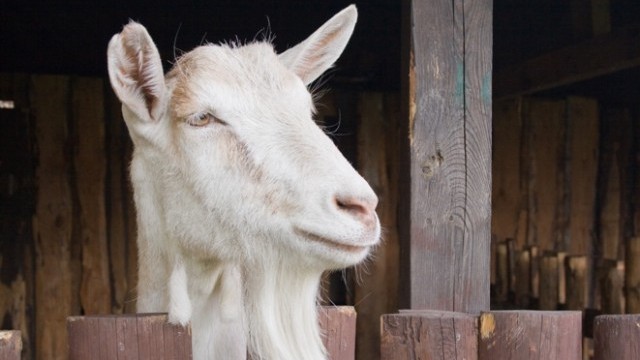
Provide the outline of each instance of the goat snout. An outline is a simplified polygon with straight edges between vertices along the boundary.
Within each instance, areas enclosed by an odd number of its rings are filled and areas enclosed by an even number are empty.
[[[334,196],[334,203],[337,209],[341,212],[346,213],[362,222],[368,229],[375,226],[377,222],[377,217],[375,211],[379,199],[375,196],[367,198],[362,198],[350,196]]]

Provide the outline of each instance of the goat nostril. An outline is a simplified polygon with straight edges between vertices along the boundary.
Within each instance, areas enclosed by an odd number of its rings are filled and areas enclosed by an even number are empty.
[[[338,209],[352,214],[359,217],[367,217],[375,210],[370,206],[364,201],[354,198],[345,198],[337,197],[334,198],[335,204]]]

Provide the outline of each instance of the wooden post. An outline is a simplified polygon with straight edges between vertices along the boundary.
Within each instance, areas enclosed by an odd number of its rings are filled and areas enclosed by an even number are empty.
[[[329,358],[333,360],[351,360],[355,359],[356,341],[356,313],[353,307],[349,306],[324,306],[319,309],[319,320],[320,326],[324,335],[323,342],[328,354]]]
[[[492,0],[464,1],[431,1],[405,0],[405,18],[403,39],[407,39],[403,53],[403,88],[405,131],[403,179],[400,188],[405,189],[401,196],[403,206],[401,220],[401,308],[431,309],[466,312],[478,312],[489,308],[489,283],[491,195],[491,110]]]
[[[13,330],[15,331],[0,331],[0,359],[5,360],[20,360],[21,358],[22,345],[21,332]]]
[[[497,245],[496,274],[497,272],[496,287],[496,301],[504,302],[508,300],[510,278],[509,269],[508,247],[506,242],[501,242]]]
[[[398,314],[388,314],[382,316],[381,337],[381,360],[391,360],[400,359],[413,360],[424,359],[471,360],[477,359],[478,344],[477,329],[477,318],[467,314],[439,311],[402,311]]]
[[[594,360],[635,360],[640,358],[640,326],[640,315],[636,314],[634,315],[603,315],[595,317],[594,326]]]
[[[603,314],[622,314],[624,307],[624,299],[623,295],[624,279],[618,261],[612,260],[606,260],[603,262],[602,273],[603,275],[601,288],[602,292],[602,297],[601,306]]]
[[[566,284],[566,308],[569,310],[582,310],[588,307],[587,301],[588,296],[587,260],[589,259],[585,256],[571,256],[566,258],[565,262]]]
[[[559,274],[558,257],[554,254],[549,255],[544,255],[541,260],[540,271],[539,307],[540,310],[557,310],[559,301]]]
[[[534,359],[557,360],[582,360],[582,316],[580,312],[574,311],[557,312],[553,311],[493,311],[481,314],[479,328],[479,360],[492,360],[496,359],[505,360]]]
[[[518,252],[516,263],[516,276],[515,299],[515,303],[518,308],[525,309],[529,307],[531,298],[531,255],[529,250],[523,250]]]

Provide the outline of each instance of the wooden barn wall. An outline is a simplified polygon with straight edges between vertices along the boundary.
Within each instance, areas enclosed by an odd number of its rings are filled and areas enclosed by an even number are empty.
[[[36,76],[0,74],[0,100],[13,101],[14,109],[0,109],[0,292],[0,313],[2,317],[2,328],[22,330],[24,344],[23,359],[67,359],[66,317],[71,315],[133,312],[136,271],[135,218],[126,172],[131,146],[120,113],[120,106],[102,79],[60,76]]]
[[[22,330],[24,359],[67,359],[66,317],[73,315],[134,312],[137,262],[135,212],[128,179],[128,167],[132,146],[120,110],[120,105],[106,81],[96,78],[38,75],[0,74],[0,101],[13,101],[15,109],[0,109],[0,311],[3,329]],[[379,321],[381,314],[397,312],[398,264],[398,237],[396,229],[399,126],[399,96],[395,93],[336,90],[327,93],[318,102],[318,120],[347,157],[369,181],[380,198],[378,211],[384,230],[384,241],[369,261],[355,269],[330,274],[323,294],[327,303],[355,305],[358,312],[358,359],[379,358]]]
[[[635,254],[639,251],[638,215],[640,211],[640,193],[637,184],[640,143],[637,108],[602,104],[595,99],[575,97],[550,99],[523,97],[495,102],[494,110],[492,257],[492,302],[494,307],[545,309],[588,309],[587,316],[602,313],[620,313],[637,309],[637,287],[640,283],[640,275]],[[626,280],[626,300],[623,291]]]

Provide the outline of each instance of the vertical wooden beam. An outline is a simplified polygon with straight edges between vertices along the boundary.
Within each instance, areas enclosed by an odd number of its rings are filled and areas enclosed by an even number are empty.
[[[541,258],[540,269],[539,308],[541,310],[557,310],[559,301],[559,264],[558,257],[554,254],[550,254],[549,255],[545,255]]]
[[[379,203],[377,210],[382,226],[385,231],[383,244],[377,248],[372,259],[355,270],[358,279],[355,291],[355,302],[358,315],[358,358],[367,359],[375,359],[380,357],[380,338],[379,327],[381,315],[397,311],[399,251],[397,228],[397,185],[398,165],[393,154],[397,154],[398,132],[398,115],[397,98],[383,93],[364,93],[359,96],[359,115],[360,123],[358,127],[358,169],[378,195]]]
[[[105,144],[105,126],[103,84],[102,79],[84,78],[76,78],[72,83],[71,99],[73,126],[76,141],[74,148],[73,160],[75,173],[75,184],[79,208],[80,236],[82,247],[82,278],[80,292],[81,306],[86,314],[107,314],[111,312],[111,291],[107,237],[105,194],[106,161]]]
[[[21,360],[22,343],[21,335],[20,331],[0,331],[0,359],[7,360]]]
[[[69,181],[67,160],[69,85],[68,78],[57,76],[33,76],[30,96],[35,122],[35,136],[39,151],[36,173],[38,192],[34,218],[33,220],[36,262],[35,278],[36,334],[36,359],[57,360],[67,359],[67,340],[65,332],[65,320],[68,315],[77,312],[73,281],[71,251],[72,215],[72,201]]]
[[[558,222],[559,215],[562,211],[561,205],[563,181],[560,161],[564,156],[565,129],[564,122],[566,109],[564,101],[556,101],[533,99],[527,99],[523,105],[523,116],[528,130],[527,137],[527,142],[529,158],[528,185],[529,195],[529,234],[528,239],[529,245],[537,245],[541,252],[558,250],[557,238],[558,230],[562,226]]]
[[[478,312],[489,308],[489,289],[491,169],[491,82],[492,0],[468,2],[459,0],[426,2],[415,0],[406,0],[405,37],[410,40],[404,51],[405,86],[407,139],[404,176],[408,191],[402,194],[408,216],[403,216],[401,260],[402,307],[470,312]]]
[[[381,360],[405,359],[410,360],[426,359],[469,360],[477,359],[478,349],[477,318],[471,315],[441,311],[409,311],[398,314],[387,314],[382,317],[381,333]]]
[[[603,315],[595,317],[594,326],[594,360],[634,360],[640,358],[640,326],[640,315]]]
[[[519,214],[524,206],[521,185],[521,162],[522,130],[522,97],[511,98],[494,103],[493,112],[492,192],[492,233],[500,241],[510,238],[516,239]],[[522,249],[527,244],[518,242],[518,248]]]
[[[493,311],[481,314],[479,328],[479,360],[512,359],[578,360],[582,359],[582,317],[581,312],[526,311]]]

